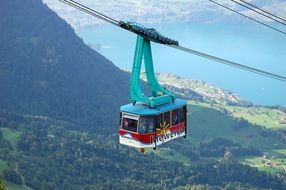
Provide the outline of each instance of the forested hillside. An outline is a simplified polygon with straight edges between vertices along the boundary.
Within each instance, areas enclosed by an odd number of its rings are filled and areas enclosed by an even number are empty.
[[[215,158],[211,155],[206,154],[191,146],[188,141],[184,140],[168,144],[157,151],[143,155],[136,150],[118,144],[118,136],[114,134],[108,136],[65,129],[72,128],[73,123],[41,117],[29,116],[24,116],[1,110],[0,156],[1,160],[0,170],[4,179],[14,183],[26,190],[28,186],[34,189],[68,189],[72,190],[85,189],[162,189],[170,189],[174,188],[183,189],[198,188],[202,185],[212,189],[234,188],[247,189],[253,188],[266,189],[285,189],[286,185],[283,180],[269,174],[261,172],[254,168],[241,164],[235,160],[231,152],[226,151],[215,155],[220,157]],[[244,154],[250,155],[258,153],[249,149],[245,149],[227,140],[223,147],[231,151],[232,147]],[[204,144],[203,146],[211,151],[217,148]],[[215,142],[221,150],[223,140]],[[164,150],[169,155],[164,155]]]
[[[0,92],[0,107],[6,109],[20,113],[47,116],[54,118],[67,120],[79,123],[79,128],[102,129],[107,132],[111,131],[116,132],[112,128],[117,125],[118,109],[119,105],[127,102],[128,98],[129,74],[122,72],[109,61],[101,55],[94,51],[86,45],[76,35],[72,28],[39,0],[11,0],[1,2],[0,11]]]
[[[238,126],[240,131],[246,131],[252,127],[248,122],[242,123],[228,114],[210,108],[206,109],[200,106],[194,105],[190,106],[189,118],[191,124],[188,138],[169,143],[161,147],[156,151],[149,151],[144,155],[132,148],[120,145],[118,141],[117,129],[120,105],[128,102],[129,73],[121,71],[105,58],[84,44],[82,40],[78,38],[71,27],[39,0],[10,0],[1,2],[0,11],[0,160],[0,172],[6,186],[10,189],[41,189],[46,190],[57,189],[82,190],[95,189],[247,189],[286,189],[285,178],[276,176],[239,163],[234,156],[257,156],[261,154],[258,146],[253,147],[246,143],[239,143],[238,136],[233,128],[227,131],[235,137],[234,142],[230,139],[220,137],[218,129],[214,134],[221,138],[206,139],[207,135],[195,132],[208,130],[212,122],[216,121],[217,128],[225,120],[220,129],[224,130],[228,127]],[[282,141],[274,140],[274,134],[265,134],[279,146],[285,145]],[[197,142],[193,141],[197,134]],[[256,128],[254,132],[261,132]]]

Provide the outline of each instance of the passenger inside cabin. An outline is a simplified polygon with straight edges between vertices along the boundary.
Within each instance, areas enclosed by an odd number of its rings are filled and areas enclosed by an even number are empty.
[[[155,128],[154,123],[152,120],[149,125],[149,128],[148,133],[153,133],[154,131],[154,126]]]
[[[172,125],[177,125],[179,123],[179,119],[178,116],[179,112],[178,109],[176,109],[172,111]]]
[[[143,116],[140,118],[139,133],[142,134],[149,133],[153,133],[154,131],[154,117],[152,116]]]
[[[122,129],[134,132],[137,132],[137,125],[138,121],[133,119],[127,118],[123,118],[122,127]]]

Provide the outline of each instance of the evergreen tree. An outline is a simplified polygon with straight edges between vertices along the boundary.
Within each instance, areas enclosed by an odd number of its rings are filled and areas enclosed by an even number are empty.
[[[1,177],[0,179],[0,190],[6,190],[6,189],[3,183]]]

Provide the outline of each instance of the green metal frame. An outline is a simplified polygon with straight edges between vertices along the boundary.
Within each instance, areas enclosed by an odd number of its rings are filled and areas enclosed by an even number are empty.
[[[155,76],[153,64],[150,40],[140,36],[137,36],[137,39],[135,52],[132,71],[131,77],[130,96],[131,100],[135,106],[136,102],[141,102],[152,108],[167,103],[175,101],[175,95],[164,88],[160,86]],[[142,92],[140,84],[140,77],[142,62],[144,60],[145,69],[147,80],[148,85],[152,92],[152,96],[146,97]]]

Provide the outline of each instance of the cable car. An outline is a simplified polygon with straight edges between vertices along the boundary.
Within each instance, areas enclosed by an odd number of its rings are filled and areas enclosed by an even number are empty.
[[[176,98],[174,102],[158,106],[155,108],[151,108],[143,104],[129,104],[121,106],[120,111],[120,116],[119,139],[120,143],[126,145],[141,149],[144,153],[144,148],[152,148],[156,149],[156,147],[174,139],[181,137],[186,137],[187,131],[187,113],[186,100]]]
[[[182,99],[177,99],[175,95],[159,84],[155,76],[150,41],[149,39],[141,36],[137,36],[135,52],[130,82],[130,99],[132,103],[120,107],[120,114],[121,112],[119,131],[119,140],[120,144],[131,146],[140,149],[143,154],[146,148],[152,148],[156,149],[156,147],[169,141],[182,137],[186,137],[187,131],[187,101]],[[142,64],[144,61],[147,84],[152,93],[151,96],[145,96],[140,86],[140,75]]]

